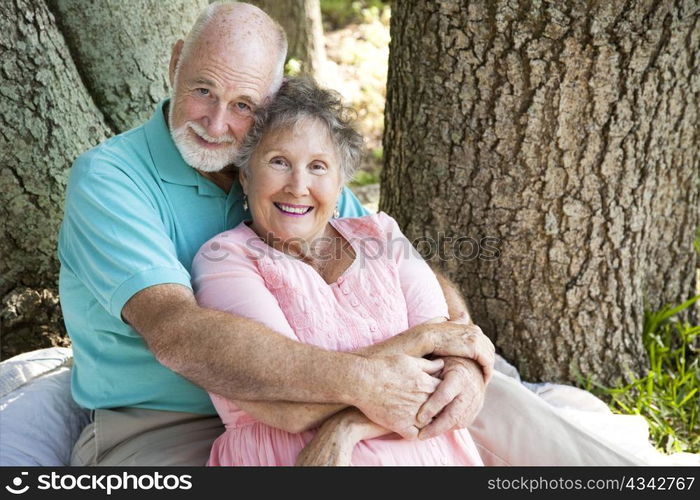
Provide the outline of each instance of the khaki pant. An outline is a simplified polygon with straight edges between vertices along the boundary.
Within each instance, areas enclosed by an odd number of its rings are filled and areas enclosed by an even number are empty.
[[[486,465],[641,465],[640,461],[571,423],[556,413],[553,408],[516,381],[496,371],[487,391],[484,408],[469,429]],[[179,465],[205,465],[212,442],[224,429],[218,417],[131,408],[122,408],[113,410],[95,410],[92,424],[86,427],[75,446],[71,461],[72,465],[143,465],[156,466]]]
[[[485,465],[512,465],[516,466],[533,465],[616,465],[620,466],[645,465],[642,461],[616,446],[571,423],[556,412],[553,407],[512,378],[494,370],[494,375],[487,388],[484,407],[469,429]]]
[[[218,416],[132,408],[119,408],[117,409],[98,409],[93,412],[92,422],[83,430],[73,449],[70,465],[87,466],[202,466],[206,464],[213,441],[225,430]]]

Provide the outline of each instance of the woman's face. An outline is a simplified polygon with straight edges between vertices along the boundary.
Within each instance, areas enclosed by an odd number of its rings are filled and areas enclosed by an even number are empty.
[[[252,156],[248,175],[241,173],[241,184],[248,197],[248,202],[253,221],[252,229],[274,247],[279,247],[283,242],[300,238],[310,243],[316,238],[322,236],[335,209],[342,188],[340,163],[338,155],[324,123],[315,118],[304,118],[291,127],[271,132],[264,136]]]

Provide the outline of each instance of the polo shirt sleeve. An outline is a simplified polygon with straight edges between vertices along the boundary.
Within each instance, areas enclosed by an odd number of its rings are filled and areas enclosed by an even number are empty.
[[[106,168],[104,164],[90,165],[98,162],[87,155],[78,159],[72,170],[67,192],[64,217],[59,244],[59,254],[62,263],[86,286],[102,307],[120,320],[123,306],[136,293],[150,286],[168,283],[175,283],[191,288],[189,274],[178,259],[174,243],[168,235],[155,202],[145,189],[118,167]]]
[[[371,214],[362,205],[355,195],[348,187],[344,187],[338,202],[338,208],[341,217],[361,217]]]

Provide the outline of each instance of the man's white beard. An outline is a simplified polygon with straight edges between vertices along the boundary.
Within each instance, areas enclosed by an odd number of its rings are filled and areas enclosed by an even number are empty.
[[[195,122],[188,122],[183,125],[173,130],[172,133],[173,140],[178,150],[187,164],[198,170],[205,172],[217,172],[233,163],[238,152],[238,146],[233,136],[229,134],[216,138],[210,137],[202,126]],[[193,134],[197,135],[210,143],[230,143],[227,146],[214,149],[209,149],[201,146],[197,141]]]

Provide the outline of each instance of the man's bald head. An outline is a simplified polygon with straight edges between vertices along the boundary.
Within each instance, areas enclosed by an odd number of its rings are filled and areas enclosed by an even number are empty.
[[[201,12],[184,41],[178,64],[192,56],[203,44],[206,51],[216,50],[234,51],[261,50],[275,58],[277,78],[276,85],[280,84],[283,76],[287,50],[287,39],[283,28],[263,11],[254,5],[242,2],[232,2],[222,1],[211,4]],[[271,92],[276,92],[277,88],[273,88]],[[174,71],[178,68],[170,68]]]
[[[255,111],[274,95],[281,85],[286,51],[286,37],[282,28],[261,10],[254,6],[240,2],[220,3],[211,5],[201,14],[185,40],[178,40],[172,51],[169,74],[173,90],[168,112],[168,121],[173,139],[184,160],[200,172],[217,172],[232,164],[238,149],[253,122]]]

